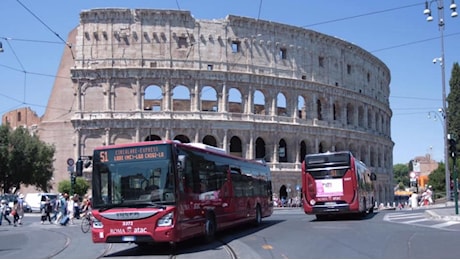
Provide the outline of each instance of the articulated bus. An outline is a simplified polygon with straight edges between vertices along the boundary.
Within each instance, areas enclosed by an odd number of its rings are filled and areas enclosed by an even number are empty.
[[[372,213],[374,208],[375,199],[374,190],[375,173],[371,173],[364,163],[358,160],[348,151],[330,152],[306,155],[304,162],[302,164],[302,197],[304,210],[306,214],[316,215],[317,219],[321,219],[329,215],[337,214],[358,213],[364,216],[368,213]]]
[[[142,246],[166,242],[172,244],[195,237],[202,237],[208,242],[212,241],[216,232],[239,224],[252,222],[256,225],[260,224],[263,218],[270,216],[273,212],[272,187],[269,167],[265,163],[254,160],[248,160],[227,154],[222,149],[202,144],[190,144],[173,141],[151,141],[137,143],[106,146],[95,148],[93,156],[92,189],[92,213],[94,220],[91,229],[93,243],[133,243]]]

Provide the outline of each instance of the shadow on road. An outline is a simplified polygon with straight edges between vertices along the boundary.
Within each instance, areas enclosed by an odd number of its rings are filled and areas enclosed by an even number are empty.
[[[208,243],[204,242],[204,238],[199,237],[180,242],[173,246],[168,243],[162,243],[150,245],[135,246],[124,250],[105,255],[104,257],[149,256],[171,256],[183,254],[190,254],[217,249],[223,245],[221,244],[227,244],[234,240],[247,236],[284,221],[282,220],[265,220],[257,227],[250,223],[217,232],[215,242]]]

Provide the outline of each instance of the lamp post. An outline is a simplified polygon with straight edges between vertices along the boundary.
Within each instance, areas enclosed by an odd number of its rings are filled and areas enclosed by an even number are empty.
[[[445,171],[445,175],[446,195],[446,199],[449,201],[451,197],[450,186],[449,156],[448,146],[449,142],[447,134],[449,124],[447,107],[446,100],[445,72],[445,66],[444,43],[444,28],[445,24],[444,17],[444,0],[432,0],[425,2],[425,7],[424,14],[428,17],[425,19],[429,22],[433,20],[430,7],[433,2],[435,2],[437,6],[438,12],[438,25],[440,33],[441,45],[441,57],[433,59],[433,63],[439,62],[441,66],[442,80],[442,112],[444,120],[443,128],[444,140],[444,149]],[[450,8],[452,12],[450,17],[455,17],[459,14],[456,11],[456,5],[454,1],[455,0],[451,0]]]

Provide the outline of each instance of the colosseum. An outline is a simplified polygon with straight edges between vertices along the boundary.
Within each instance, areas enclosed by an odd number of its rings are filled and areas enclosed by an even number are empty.
[[[301,163],[306,154],[329,151],[349,150],[378,174],[377,189],[378,202],[393,201],[392,153],[394,144],[391,138],[390,127],[392,112],[389,106],[390,71],[383,62],[360,47],[341,39],[303,28],[267,21],[231,15],[223,19],[203,20],[195,19],[189,11],[141,9],[100,9],[82,10],[79,25],[69,33],[68,40],[72,47],[65,49],[47,108],[36,131],[43,141],[54,144],[56,148],[54,190],[59,181],[69,178],[67,159],[90,155],[96,146],[148,140],[178,140],[182,142],[200,142],[225,149],[229,153],[251,159],[264,159],[271,167],[274,194],[293,198],[299,195]],[[91,179],[90,167],[84,170],[86,178]]]

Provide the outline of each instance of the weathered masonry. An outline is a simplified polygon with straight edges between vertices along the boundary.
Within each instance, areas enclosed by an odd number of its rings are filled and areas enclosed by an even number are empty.
[[[58,74],[65,77],[57,77],[47,109],[38,130],[42,140],[55,144],[57,151],[55,181],[68,178],[66,159],[90,154],[96,146],[148,140],[160,140],[175,139],[184,142],[201,142],[221,148],[233,154],[252,159],[265,159],[270,166],[274,180],[274,192],[292,198],[299,195],[301,162],[306,154],[327,151],[349,150],[378,174],[378,202],[392,201],[392,158],[393,144],[390,131],[392,112],[389,106],[390,71],[384,63],[360,47],[340,39],[310,30],[273,22],[230,15],[220,20],[197,20],[187,11],[136,9],[94,9],[81,12],[79,26],[70,33],[68,40],[73,46],[65,49]]]

